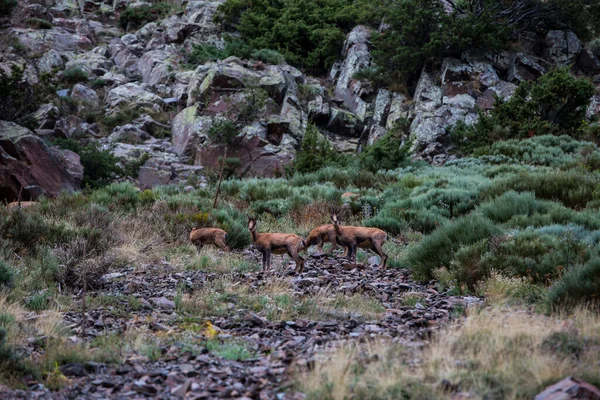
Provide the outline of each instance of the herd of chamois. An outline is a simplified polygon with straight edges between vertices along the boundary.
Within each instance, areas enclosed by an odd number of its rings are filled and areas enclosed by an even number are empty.
[[[271,265],[271,254],[288,254],[296,263],[295,273],[303,272],[305,260],[299,253],[313,245],[318,245],[318,250],[322,252],[322,245],[328,242],[332,243],[332,250],[336,249],[338,245],[345,247],[345,255],[350,263],[356,263],[356,253],[358,248],[370,249],[380,256],[381,260],[379,267],[387,267],[388,256],[383,252],[382,247],[387,239],[387,235],[382,229],[374,228],[347,226],[342,226],[338,218],[338,211],[331,207],[330,214],[332,223],[313,228],[306,239],[296,234],[278,233],[257,233],[257,217],[248,216],[248,227],[254,246],[262,255],[263,272],[269,270]],[[199,228],[191,230],[190,239],[199,251],[204,244],[212,244],[227,252],[229,248],[227,244],[227,232],[217,228]]]

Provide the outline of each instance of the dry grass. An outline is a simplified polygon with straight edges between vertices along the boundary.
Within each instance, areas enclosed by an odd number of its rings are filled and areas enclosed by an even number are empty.
[[[360,346],[346,345],[317,363],[313,371],[301,373],[298,380],[301,389],[314,399],[375,399],[416,398],[431,399],[452,397],[440,384],[444,380],[456,385],[460,390],[472,392],[476,398],[503,399],[530,399],[545,387],[570,375],[577,376],[597,384],[600,376],[600,316],[582,309],[565,318],[552,318],[504,308],[471,311],[462,325],[445,328],[424,351],[415,352],[387,342],[375,342]],[[582,343],[582,351],[579,357],[559,351],[549,351],[542,345],[553,332],[560,332],[578,343]]]

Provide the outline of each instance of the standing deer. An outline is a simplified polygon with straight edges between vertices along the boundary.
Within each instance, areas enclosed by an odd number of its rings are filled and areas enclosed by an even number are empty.
[[[306,248],[311,246],[316,245],[319,252],[323,252],[323,244],[328,242],[332,243],[331,251],[336,250],[338,246],[334,225],[332,224],[326,224],[312,229],[306,239]],[[346,256],[349,248],[345,248],[344,256]]]
[[[301,237],[295,234],[275,233],[257,233],[257,221],[255,217],[248,216],[248,227],[255,247],[261,252],[262,256],[263,271],[270,269],[271,263],[271,254],[288,254],[296,263],[295,273],[301,273],[304,269],[304,259],[299,255],[299,251],[303,250],[306,246],[305,240]]]
[[[224,251],[229,253],[229,249],[227,245],[227,234],[224,230],[216,228],[196,228],[191,231],[190,235],[190,239],[192,243],[196,246],[199,252],[204,244],[212,244],[218,247]]]
[[[388,256],[383,252],[382,247],[387,239],[387,234],[383,230],[376,228],[345,226],[341,226],[338,217],[338,213],[336,209],[330,208],[331,218],[338,243],[348,248],[347,258],[349,262],[356,262],[356,254],[357,248],[363,248],[371,250],[380,256],[381,260],[379,267],[386,268],[387,264]]]

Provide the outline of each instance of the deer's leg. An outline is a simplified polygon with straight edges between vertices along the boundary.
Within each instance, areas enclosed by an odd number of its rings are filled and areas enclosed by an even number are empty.
[[[356,244],[352,244],[352,263],[356,264],[356,260],[357,254],[358,249]]]
[[[265,272],[267,268],[267,252],[265,251],[261,251],[262,255],[262,268],[263,272]]]
[[[292,258],[293,258],[296,263],[296,266],[294,270],[295,273],[300,273],[303,271],[304,267],[304,259],[299,255],[297,250],[294,248],[288,247],[288,255]]]
[[[268,250],[265,250],[266,257],[267,269],[268,270],[270,271],[271,269],[271,253],[270,249],[266,249]]]
[[[352,263],[353,261],[353,255],[355,255],[356,251],[356,244],[352,244],[348,247],[347,258],[348,262]]]
[[[343,257],[347,257],[349,251],[349,247],[344,247],[344,252]]]
[[[198,240],[193,243],[196,247],[198,254],[201,251],[202,247],[202,242],[199,240]]]
[[[323,241],[320,235],[316,238],[316,243],[318,252],[322,253],[323,251]]]
[[[215,240],[215,245],[225,252],[229,252],[229,248],[228,247],[223,240],[217,240],[216,242]]]
[[[332,245],[330,251],[332,251],[336,250],[338,246],[335,233],[331,232],[329,232],[327,233],[328,239]]]
[[[371,249],[380,256],[381,260],[379,267],[383,267],[384,269],[388,266],[387,265],[388,256],[384,253],[382,249],[382,245],[379,243],[374,243]]]

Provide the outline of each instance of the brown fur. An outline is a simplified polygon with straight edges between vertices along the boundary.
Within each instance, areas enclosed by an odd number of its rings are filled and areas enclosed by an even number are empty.
[[[35,201],[16,201],[8,204],[7,207],[8,209],[27,208],[35,206],[39,203]]]
[[[288,254],[297,263],[294,272],[301,273],[304,268],[304,259],[298,253],[306,247],[306,243],[303,238],[295,234],[275,233],[258,233],[256,219],[248,216],[248,228],[251,234],[254,245],[261,253],[263,257],[262,263],[263,265],[263,271],[269,270],[271,265],[271,254]]]
[[[336,239],[336,235],[333,224],[328,224],[317,227],[311,230],[306,240],[306,248],[311,246],[316,245],[319,252],[323,252],[323,244],[328,242],[333,244],[330,251],[336,250],[338,246]],[[344,256],[346,256],[349,248],[345,248]]]
[[[381,257],[381,262],[379,266],[384,268],[387,266],[388,256],[383,252],[382,247],[387,239],[387,234],[383,230],[376,228],[357,227],[347,226],[341,226],[337,217],[337,211],[332,209],[331,212],[331,217],[336,235],[336,240],[342,245],[348,247],[348,252],[347,257],[349,262],[356,262],[356,254],[357,248],[361,248],[370,249]]]
[[[198,228],[192,230],[190,234],[190,239],[197,248],[199,252],[203,245],[208,244],[212,244],[218,247],[224,251],[229,252],[229,249],[227,245],[227,234],[224,230],[216,228]]]

